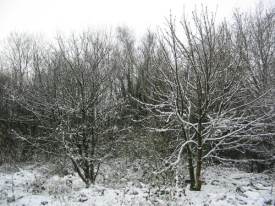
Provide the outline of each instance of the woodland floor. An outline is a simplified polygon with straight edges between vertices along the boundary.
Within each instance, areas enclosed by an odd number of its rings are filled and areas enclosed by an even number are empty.
[[[170,188],[155,188],[141,182],[136,177],[140,175],[138,171],[133,171],[129,169],[127,177],[123,177],[118,175],[116,181],[106,183],[100,182],[93,186],[87,189],[76,174],[69,174],[65,176],[59,176],[52,173],[51,165],[34,163],[29,164],[23,164],[16,167],[12,167],[8,165],[2,165],[0,168],[0,205],[21,206],[38,206],[42,205],[57,206],[89,206],[111,206],[158,205],[184,206],[182,205],[205,206],[221,206],[252,205],[256,206],[275,205],[275,188],[274,175],[247,173],[238,170],[234,168],[214,167],[210,167],[205,170],[203,174],[205,181],[201,192],[195,192],[189,191],[187,186],[182,189]]]

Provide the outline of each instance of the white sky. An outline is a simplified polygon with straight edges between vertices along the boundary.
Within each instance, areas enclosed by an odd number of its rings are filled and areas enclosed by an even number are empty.
[[[258,0],[0,0],[0,39],[4,38],[11,32],[17,31],[38,34],[42,34],[49,37],[55,36],[57,32],[67,33],[73,31],[81,31],[90,28],[108,28],[120,25],[126,25],[135,31],[136,34],[142,34],[148,28],[154,29],[158,26],[164,25],[165,17],[169,17],[170,9],[175,16],[180,17],[184,11],[189,12],[193,9],[196,4],[199,8],[202,2],[214,11],[218,6],[218,17],[230,17],[232,9],[238,7],[244,10],[250,9],[257,5]],[[275,0],[262,0],[262,3],[268,7],[268,5],[275,4]]]

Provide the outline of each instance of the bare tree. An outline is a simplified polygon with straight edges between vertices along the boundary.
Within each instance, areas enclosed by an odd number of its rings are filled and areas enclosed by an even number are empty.
[[[259,7],[253,15],[247,16],[239,12],[235,12],[234,17],[235,15],[236,38],[238,51],[237,51],[242,59],[244,66],[249,73],[250,77],[251,85],[254,92],[259,93],[267,89],[271,86],[272,76],[272,61],[274,58],[274,37],[275,17],[274,10],[270,9],[265,11],[259,4]]]
[[[251,166],[252,171],[254,163],[256,163],[258,172],[265,169],[265,165],[270,165],[274,164],[272,148],[274,145],[274,131],[271,125],[274,123],[274,113],[269,112],[275,107],[272,100],[272,96],[274,92],[274,72],[273,61],[275,57],[275,43],[274,39],[275,33],[275,20],[274,9],[269,9],[265,10],[260,4],[255,13],[248,16],[239,12],[235,12],[234,35],[235,33],[235,51],[242,63],[242,67],[246,75],[245,84],[248,89],[247,93],[254,97],[262,94],[267,93],[264,98],[252,107],[250,112],[256,116],[260,116],[268,112],[270,113],[253,129],[246,133],[246,135],[254,136],[257,143],[257,146],[247,149],[247,156],[252,157]]]
[[[38,119],[46,135],[40,134],[35,138],[21,138],[33,144],[33,143],[39,139],[43,142],[47,142],[47,146],[39,145],[44,151],[49,152],[49,144],[56,144],[57,148],[65,153],[62,154],[56,150],[51,153],[64,155],[70,158],[78,174],[88,187],[95,182],[99,170],[100,164],[104,161],[106,157],[110,156],[112,143],[116,140],[115,127],[115,111],[119,102],[114,95],[110,95],[112,83],[112,68],[110,62],[112,48],[107,35],[100,33],[91,33],[87,32],[77,37],[73,36],[69,40],[59,37],[57,42],[59,47],[54,47],[48,51],[40,54],[38,50],[34,50],[32,58],[33,62],[32,67],[33,77],[28,86],[23,93],[17,93],[17,101]]]
[[[68,98],[64,100],[70,103],[65,110],[68,112],[63,120],[63,124],[60,125],[61,132],[66,131],[68,132],[63,134],[64,145],[79,175],[88,187],[90,183],[94,183],[97,175],[100,164],[106,154],[101,154],[98,158],[97,145],[100,141],[100,139],[105,131],[104,123],[106,123],[108,114],[111,110],[107,111],[114,105],[106,105],[109,103],[106,94],[108,91],[108,75],[112,75],[108,63],[108,56],[110,52],[110,45],[108,45],[108,39],[100,39],[98,35],[86,34],[78,39],[73,38],[68,47],[65,46],[63,41],[59,40],[59,47],[66,66],[69,73],[68,79],[65,80],[64,92]],[[74,138],[73,142],[68,139]],[[79,169],[83,169],[84,174]],[[70,52],[66,52],[68,48]]]
[[[248,102],[242,99],[247,98],[246,89],[243,85],[245,77],[244,72],[240,69],[242,65],[240,60],[233,51],[234,46],[231,32],[225,22],[217,26],[215,24],[215,16],[208,14],[207,10],[203,10],[200,16],[197,12],[193,12],[193,24],[190,24],[186,18],[181,23],[183,31],[183,39],[176,30],[175,22],[171,17],[168,23],[169,29],[164,36],[164,41],[159,41],[162,48],[162,56],[168,68],[159,67],[160,78],[166,89],[158,90],[158,100],[153,103],[147,103],[137,100],[156,117],[166,123],[160,128],[148,128],[153,131],[160,132],[165,132],[174,131],[176,136],[175,140],[174,151],[171,156],[165,160],[166,169],[178,165],[182,160],[182,156],[186,153],[191,185],[190,190],[201,190],[201,172],[205,158],[213,158],[221,160],[219,150],[225,151],[228,150],[240,149],[251,144],[250,138],[243,136],[236,137],[236,135],[253,126],[271,112],[256,117],[245,109],[257,101],[259,97],[253,98]]]

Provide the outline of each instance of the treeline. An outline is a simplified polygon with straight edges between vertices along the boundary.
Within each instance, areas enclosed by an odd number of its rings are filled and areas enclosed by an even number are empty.
[[[76,171],[87,186],[94,184],[101,165],[111,159],[122,157],[133,159],[145,159],[151,170],[159,173],[173,171],[180,166],[187,166],[192,190],[201,190],[201,170],[207,163],[236,163],[249,164],[252,171],[255,167],[259,172],[272,167],[275,161],[275,127],[275,86],[275,9],[259,9],[252,15],[236,12],[231,23],[224,21],[217,23],[214,15],[203,8],[202,12],[193,12],[191,19],[183,18],[178,24],[172,15],[167,21],[167,25],[158,33],[148,31],[141,40],[137,41],[131,31],[124,27],[119,27],[114,34],[87,31],[79,35],[72,35],[68,38],[58,36],[54,42],[44,42],[25,34],[11,34],[1,54],[0,97],[0,129],[1,163],[9,161],[25,161],[38,154],[70,159]]]

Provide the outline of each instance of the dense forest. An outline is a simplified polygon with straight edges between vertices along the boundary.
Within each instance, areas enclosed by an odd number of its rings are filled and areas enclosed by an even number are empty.
[[[178,19],[171,15],[166,19],[166,24],[157,32],[149,31],[139,40],[128,27],[119,27],[113,32],[89,30],[80,34],[58,35],[53,42],[27,34],[12,33],[2,45],[0,59],[0,164],[41,160],[55,163],[62,171],[69,163],[87,188],[96,183],[99,176],[103,173],[102,166],[121,159],[131,162],[140,160],[144,171],[143,180],[149,182],[161,182],[165,184],[180,185],[183,169],[189,174],[185,181],[190,184],[190,190],[200,191],[203,187],[202,171],[210,165],[230,165],[249,172],[258,172],[271,171],[275,166],[275,9],[258,9],[250,14],[236,11],[231,20],[217,20],[214,13],[209,12],[205,8],[200,11],[194,11],[191,16]]]

